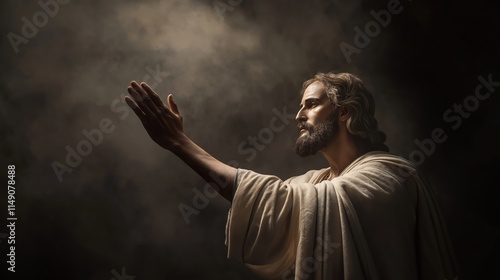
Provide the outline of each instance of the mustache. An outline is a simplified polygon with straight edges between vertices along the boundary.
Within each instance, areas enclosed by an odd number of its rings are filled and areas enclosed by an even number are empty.
[[[298,123],[297,127],[299,130],[304,129],[309,130],[307,131],[312,131],[314,128],[314,126],[306,122],[299,122],[299,125]]]

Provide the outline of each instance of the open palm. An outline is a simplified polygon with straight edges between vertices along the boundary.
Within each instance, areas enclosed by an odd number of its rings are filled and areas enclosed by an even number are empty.
[[[183,129],[183,119],[170,93],[167,97],[167,102],[168,106],[162,101],[158,94],[145,83],[139,84],[133,80],[127,89],[130,95],[124,98],[126,102],[139,118],[150,137],[158,144],[165,149],[172,150],[174,146],[178,143],[178,140],[185,136]]]

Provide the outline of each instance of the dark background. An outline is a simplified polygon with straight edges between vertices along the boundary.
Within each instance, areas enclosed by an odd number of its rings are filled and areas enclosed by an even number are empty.
[[[249,155],[238,152],[238,146],[250,136],[257,136],[274,116],[273,108],[295,114],[299,102],[298,95],[302,82],[319,71],[351,72],[363,79],[376,98],[378,123],[386,133],[391,151],[407,158],[417,147],[414,141],[431,137],[433,129],[442,128],[448,137],[419,165],[433,185],[455,247],[463,279],[496,278],[500,257],[500,226],[498,217],[496,170],[498,166],[499,88],[479,104],[455,130],[443,117],[444,112],[471,98],[478,83],[478,75],[500,82],[498,10],[487,1],[438,3],[428,0],[401,1],[402,10],[348,63],[339,46],[343,41],[354,46],[355,26],[362,28],[372,19],[369,11],[387,9],[387,1],[219,1],[234,4],[226,13],[217,12],[212,1],[73,1],[59,7],[59,11],[15,52],[8,38],[10,32],[20,35],[24,17],[31,21],[41,7],[36,1],[2,1],[1,104],[1,162],[6,174],[8,164],[16,164],[16,277],[27,279],[113,279],[125,269],[126,274],[140,279],[257,279],[245,267],[226,258],[225,225],[229,204],[218,196],[186,223],[179,210],[180,204],[193,206],[194,188],[203,191],[204,182],[178,159],[152,142],[137,119],[121,102],[131,79],[141,81],[151,68],[163,72],[156,89],[163,96],[172,92],[183,114],[186,133],[210,153],[225,162],[234,161],[241,167],[286,178],[327,165],[320,156],[301,160],[292,150],[297,132],[293,120],[248,162]],[[58,180],[51,164],[56,161],[64,165],[68,147],[75,149],[85,138],[81,131],[96,129],[104,118],[110,119],[114,128],[71,172],[64,173],[62,183]],[[2,226],[0,244],[2,273],[6,271],[7,229]],[[2,208],[7,209],[6,188],[0,196]]]

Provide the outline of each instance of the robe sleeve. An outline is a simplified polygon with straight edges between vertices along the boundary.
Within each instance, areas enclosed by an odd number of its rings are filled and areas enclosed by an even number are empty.
[[[316,190],[311,183],[292,184],[290,180],[284,181],[275,176],[259,174],[249,170],[239,169],[237,175],[237,187],[226,225],[226,243],[228,250],[228,258],[233,259],[245,264],[259,274],[269,277],[277,277],[294,266],[296,259],[298,242],[303,242],[298,234],[302,225],[314,223],[316,218]],[[314,227],[311,227],[312,233],[304,236],[314,236]],[[306,204],[305,201],[313,203]]]

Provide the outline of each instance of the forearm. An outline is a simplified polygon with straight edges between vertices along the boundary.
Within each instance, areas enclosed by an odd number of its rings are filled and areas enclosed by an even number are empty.
[[[218,191],[220,195],[227,199],[228,201],[232,201],[233,191],[233,185],[236,177],[237,169],[218,160],[209,154],[186,136],[180,139],[174,146],[171,151],[182,160],[203,178],[208,183]]]
[[[138,84],[134,80],[127,89],[130,95],[125,100],[142,122],[150,137],[158,144],[164,148],[170,150],[186,163],[222,195],[227,200],[232,201],[233,186],[237,171],[236,169],[219,161],[206,152],[187,137],[183,131],[182,118],[171,94],[167,98],[167,107],[156,93],[145,83]]]

